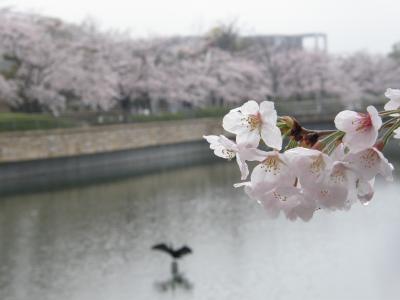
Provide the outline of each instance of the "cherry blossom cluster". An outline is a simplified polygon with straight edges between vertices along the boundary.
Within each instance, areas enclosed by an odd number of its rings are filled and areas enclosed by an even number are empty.
[[[300,219],[306,221],[310,220],[315,212],[320,209],[329,210],[347,210],[355,203],[368,204],[374,194],[374,178],[379,174],[387,180],[392,180],[393,167],[381,152],[391,137],[400,138],[400,90],[388,89],[384,95],[389,99],[381,113],[373,106],[369,106],[365,112],[358,112],[347,110],[340,112],[334,119],[336,130],[310,130],[302,127],[295,118],[287,116],[279,117],[272,102],[264,101],[259,104],[253,100],[248,101],[240,107],[231,110],[223,119],[223,129],[236,136],[235,142],[222,135],[218,136],[213,135],[205,136],[216,156],[231,160],[235,157],[240,170],[242,182],[234,184],[235,187],[243,187],[248,196],[262,205],[271,217],[277,217],[281,212],[290,220]],[[258,163],[250,173],[247,161],[253,161]],[[244,181],[250,176],[250,181]]]
[[[317,112],[322,110],[323,103],[315,100],[324,98],[328,102],[332,99],[341,101],[344,105],[358,107],[360,99],[368,101],[374,100],[384,86],[395,86],[400,75],[400,61],[391,57],[358,52],[347,55],[333,55],[325,52],[287,47],[285,43],[274,45],[262,36],[238,36],[233,48],[221,46],[217,35],[209,34],[187,37],[164,37],[136,39],[125,33],[103,29],[89,21],[79,24],[71,24],[55,18],[24,12],[0,8],[0,99],[14,111],[32,112],[49,111],[55,114],[89,110],[93,111],[122,110],[127,118],[130,113],[157,113],[167,111],[185,110],[189,107],[232,106],[238,105],[239,99],[258,98],[279,98],[282,102],[296,100],[317,101]]]

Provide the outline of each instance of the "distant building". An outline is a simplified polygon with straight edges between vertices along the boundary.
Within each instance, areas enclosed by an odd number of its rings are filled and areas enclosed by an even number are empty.
[[[302,49],[321,50],[327,52],[328,48],[327,35],[323,33],[307,33],[303,34],[299,34],[285,35],[281,34],[265,35],[260,35],[246,36],[242,38],[245,43],[261,43],[266,46],[270,46],[289,50],[292,49]]]

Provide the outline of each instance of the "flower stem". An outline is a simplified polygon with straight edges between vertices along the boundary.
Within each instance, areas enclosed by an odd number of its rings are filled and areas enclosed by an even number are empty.
[[[386,128],[394,124],[398,119],[399,118],[392,118],[386,121],[382,124],[381,129]]]
[[[298,146],[298,144],[295,139],[290,139],[288,144],[286,146],[284,150],[285,151],[286,151],[290,149],[294,148]]]
[[[332,152],[336,147],[338,143],[338,141],[340,141],[344,135],[344,132],[340,131],[335,131],[335,132],[325,138],[321,140],[321,142],[323,145],[322,151],[328,154],[328,155],[332,153]]]
[[[387,130],[382,138],[384,145],[386,145],[393,133],[398,127],[399,129],[400,123],[400,119],[397,119],[395,123]]]
[[[393,110],[383,111],[379,112],[379,115],[384,117],[387,116],[391,116],[389,115],[400,113],[400,109],[395,109],[397,110]]]

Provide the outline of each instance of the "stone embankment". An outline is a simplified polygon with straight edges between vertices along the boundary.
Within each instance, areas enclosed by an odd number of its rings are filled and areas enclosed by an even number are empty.
[[[205,118],[203,119],[142,123],[67,129],[60,129],[40,131],[13,132],[0,134],[0,162],[12,162],[52,158],[67,157],[112,152],[125,150],[184,143],[202,140],[203,134],[222,134],[221,119]]]

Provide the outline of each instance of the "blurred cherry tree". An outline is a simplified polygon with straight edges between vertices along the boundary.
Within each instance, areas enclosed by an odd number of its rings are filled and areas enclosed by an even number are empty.
[[[130,114],[135,113],[154,113],[212,106],[232,107],[248,99],[263,99],[272,98],[279,101],[335,98],[348,106],[357,106],[360,101],[375,98],[388,86],[399,86],[400,62],[395,54],[380,56],[361,52],[345,56],[330,55],[324,52],[271,46],[261,40],[243,38],[234,24],[222,25],[214,28],[204,36],[134,39],[124,33],[99,30],[98,26],[90,22],[77,25],[66,23],[56,19],[4,9],[0,11],[0,100],[6,103],[13,111],[34,112],[50,112],[57,115],[66,111],[106,111],[114,109]]]

